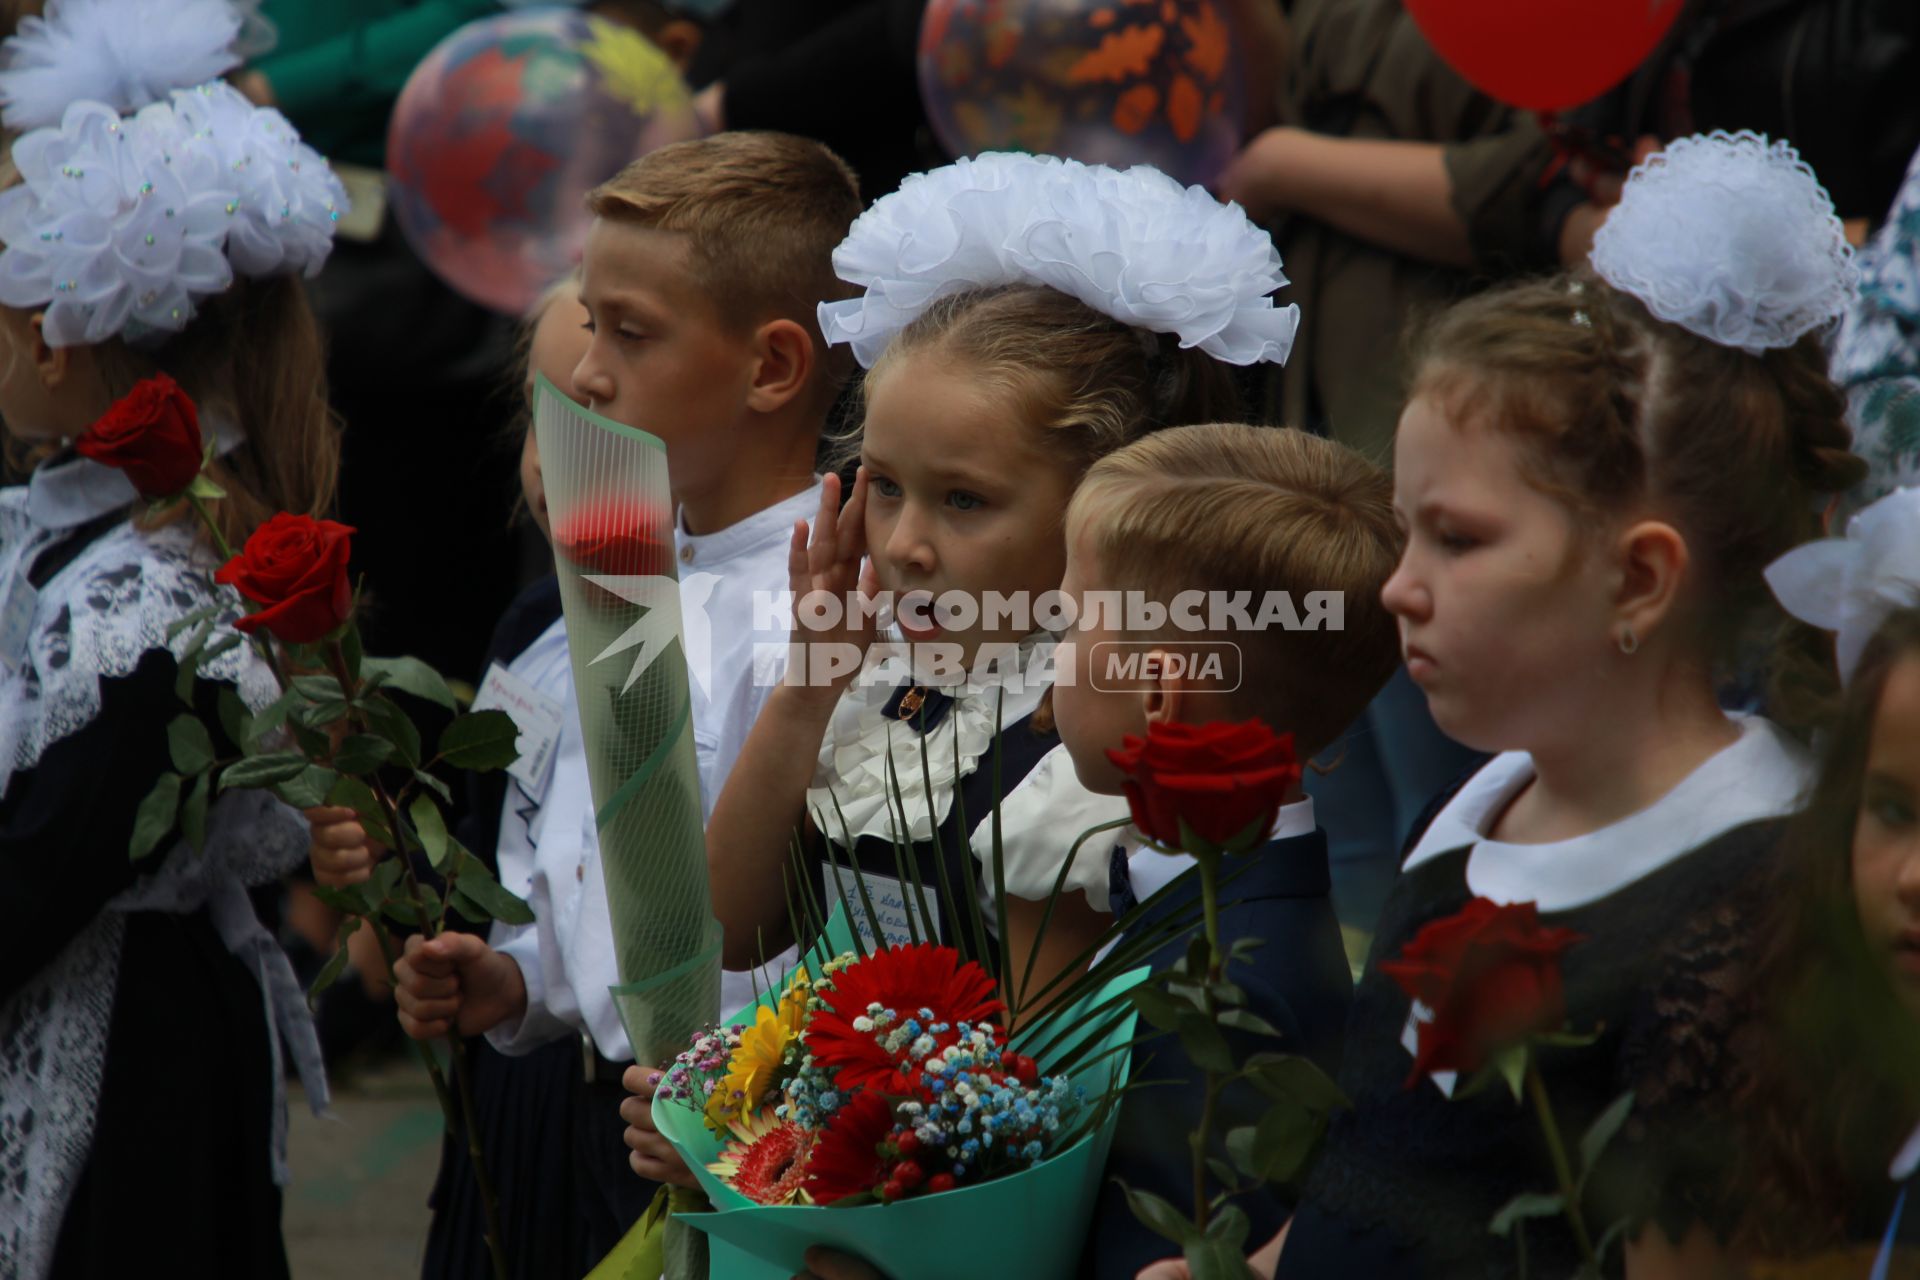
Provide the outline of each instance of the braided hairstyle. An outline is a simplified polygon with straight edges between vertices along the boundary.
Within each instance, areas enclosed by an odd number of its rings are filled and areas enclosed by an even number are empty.
[[[1709,658],[1752,670],[1756,648],[1772,643],[1777,711],[1789,720],[1811,720],[1835,687],[1825,636],[1791,620],[1772,601],[1761,575],[1785,551],[1822,533],[1822,508],[1864,476],[1866,464],[1851,452],[1844,397],[1832,383],[1816,334],[1755,357],[1654,317],[1641,302],[1587,272],[1500,287],[1459,303],[1436,318],[1416,339],[1412,393],[1436,395],[1454,421],[1476,418],[1518,436],[1527,479],[1599,528],[1639,512],[1654,512],[1678,529],[1690,549],[1691,611]]]

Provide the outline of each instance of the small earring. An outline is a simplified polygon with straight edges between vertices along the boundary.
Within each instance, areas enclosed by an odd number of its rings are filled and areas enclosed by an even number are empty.
[[[1622,629],[1617,641],[1620,652],[1624,655],[1631,656],[1637,651],[1639,643],[1637,636],[1630,626]]]

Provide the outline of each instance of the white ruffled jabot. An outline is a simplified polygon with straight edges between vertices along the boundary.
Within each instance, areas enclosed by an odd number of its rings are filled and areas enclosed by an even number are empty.
[[[1050,670],[1056,641],[1044,632],[1023,639],[1014,658],[947,691],[955,700],[944,719],[923,735],[908,724],[884,714],[898,684],[856,682],[841,698],[824,738],[812,787],[807,792],[807,809],[818,830],[843,847],[864,836],[913,842],[931,839],[934,828],[948,817],[958,781],[970,775],[991,749],[997,726],[1010,727],[1036,710],[1050,682],[1032,673]],[[901,808],[894,808],[887,763],[890,755]]]

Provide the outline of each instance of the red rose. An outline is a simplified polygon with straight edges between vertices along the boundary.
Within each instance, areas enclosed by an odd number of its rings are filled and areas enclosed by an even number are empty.
[[[1403,949],[1399,959],[1378,966],[1410,996],[1433,1012],[1433,1020],[1419,1024],[1417,1055],[1408,1085],[1432,1071],[1450,1070],[1469,1074],[1479,1069],[1491,1054],[1534,1033],[1559,1029],[1566,1018],[1561,961],[1562,952],[1585,938],[1569,929],[1542,927],[1533,902],[1502,906],[1477,897],[1457,914],[1425,925]]]
[[[1262,845],[1286,796],[1301,777],[1301,767],[1294,755],[1292,734],[1276,735],[1257,718],[1240,724],[1217,722],[1196,726],[1173,723],[1151,723],[1145,739],[1128,734],[1121,747],[1106,754],[1128,776],[1123,783],[1135,826],[1157,844],[1182,848],[1181,823],[1202,840],[1232,853]]]
[[[199,473],[203,462],[203,444],[194,403],[168,375],[160,374],[143,380],[78,437],[75,447],[80,455],[124,472],[140,495],[149,499],[170,498],[188,488]]]
[[[352,591],[347,572],[352,528],[335,522],[279,512],[250,536],[241,552],[215,574],[216,581],[235,586],[244,597],[264,607],[240,619],[235,626],[248,633],[263,627],[286,644],[315,643],[345,622],[352,608]]]
[[[552,534],[555,550],[583,573],[616,576],[642,575],[669,576],[673,575],[672,517],[633,503],[591,503],[553,523]]]

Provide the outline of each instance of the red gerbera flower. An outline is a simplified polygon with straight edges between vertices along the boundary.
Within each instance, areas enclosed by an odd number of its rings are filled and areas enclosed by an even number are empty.
[[[770,1109],[731,1127],[735,1138],[709,1167],[745,1196],[759,1204],[782,1205],[805,1201],[804,1189],[815,1135],[792,1121],[779,1121]]]
[[[875,1191],[887,1178],[881,1147],[889,1138],[895,1125],[892,1104],[875,1091],[855,1093],[832,1117],[814,1142],[804,1191],[817,1204],[828,1204],[851,1195]]]
[[[1002,1011],[991,979],[976,962],[961,962],[954,948],[926,943],[877,951],[832,976],[833,990],[820,992],[828,1007],[816,1012],[804,1036],[816,1061],[836,1071],[835,1083],[842,1091],[871,1087],[896,1095],[915,1091],[917,1075],[905,1050],[891,1054],[877,1042],[874,1031],[858,1031],[853,1024],[875,1005],[894,1011],[897,1019],[919,1018],[923,1008],[933,1015],[922,1024],[945,1023],[951,1029],[933,1037],[941,1049],[958,1039],[957,1023],[979,1023]]]

